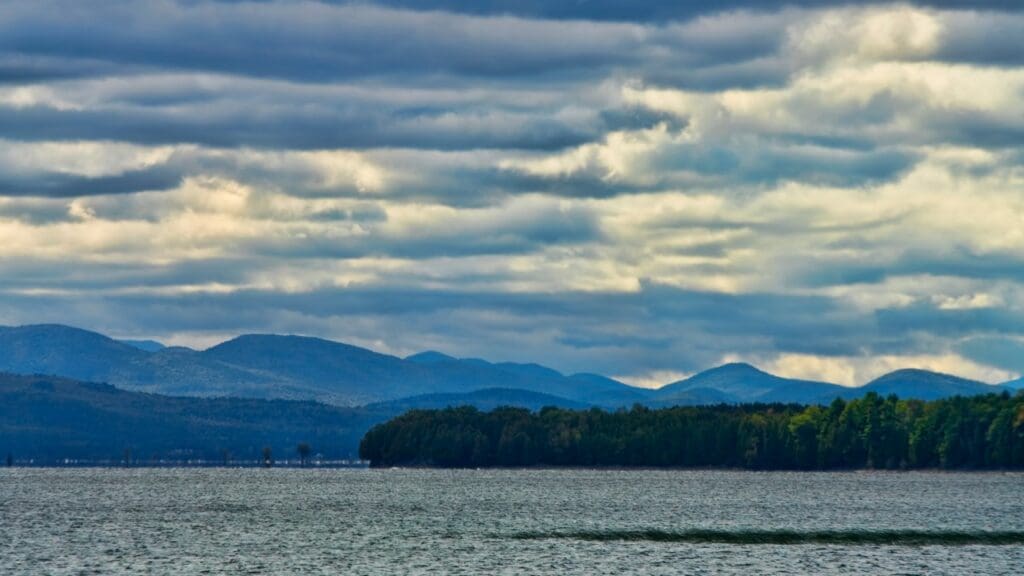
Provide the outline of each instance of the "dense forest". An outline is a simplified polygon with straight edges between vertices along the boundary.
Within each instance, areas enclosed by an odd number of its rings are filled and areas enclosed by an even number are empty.
[[[549,407],[536,412],[511,407],[484,412],[468,407],[439,410],[414,410],[371,429],[361,441],[360,455],[374,466],[416,465],[445,467],[590,466],[698,467],[822,470],[871,468],[886,469],[918,468],[981,469],[1024,468],[1024,393],[951,398],[927,402],[873,394],[847,402],[839,398],[826,407],[776,404],[728,405],[651,409],[640,406],[613,412],[596,409],[577,411]]]

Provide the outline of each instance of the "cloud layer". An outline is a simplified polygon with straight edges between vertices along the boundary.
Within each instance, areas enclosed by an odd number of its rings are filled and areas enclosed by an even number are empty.
[[[66,322],[113,333],[199,346],[245,331],[319,334],[401,354],[432,348],[460,355],[545,362],[567,371],[600,371],[645,383],[734,359],[750,360],[789,375],[853,384],[901,365],[947,370],[995,382],[1024,372],[1016,356],[1024,346],[1024,166],[1024,15],[1010,2],[868,3],[734,1],[706,11],[700,3],[532,2],[222,2],[154,0],[142,3],[11,2],[0,11],[0,323]]]

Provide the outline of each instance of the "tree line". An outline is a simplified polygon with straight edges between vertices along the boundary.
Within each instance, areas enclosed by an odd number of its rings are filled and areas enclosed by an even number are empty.
[[[468,406],[436,410],[414,410],[372,428],[361,440],[360,455],[374,466],[501,467],[544,466],[629,467],[721,467],[766,470],[786,469],[803,470],[936,468],[943,469],[1024,469],[1024,392],[949,398],[935,401],[905,400],[871,393],[854,400],[835,399],[829,406],[782,404],[695,406],[652,409],[641,406],[612,412],[596,409],[578,411],[548,407],[537,412],[516,408],[500,408],[487,413]]]

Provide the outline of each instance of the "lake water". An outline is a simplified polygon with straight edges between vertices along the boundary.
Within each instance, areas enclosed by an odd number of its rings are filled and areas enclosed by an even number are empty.
[[[581,574],[1024,574],[1024,474],[889,473],[764,473],[701,471],[614,471],[550,470],[506,471],[227,469],[0,469],[0,574]],[[917,530],[962,539],[923,545],[908,536]],[[757,543],[791,533],[814,534],[828,532],[801,543]],[[1010,544],[977,544],[994,531],[1010,532]],[[693,536],[698,529],[714,530],[708,542]],[[878,533],[896,544],[876,543]],[[868,534],[866,543],[846,537]]]

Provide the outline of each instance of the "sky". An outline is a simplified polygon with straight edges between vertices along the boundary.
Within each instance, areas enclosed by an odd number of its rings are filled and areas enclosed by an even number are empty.
[[[998,383],[1024,373],[1024,12],[1015,1],[958,0],[912,4],[730,0],[715,3],[660,0],[396,0],[379,2],[14,0],[0,4],[0,325],[59,322],[127,338],[148,338],[201,348],[242,333],[295,333],[331,338],[399,355],[432,349],[462,357],[539,362],[567,372],[597,372],[652,386],[728,361],[747,361],[779,374],[855,385],[899,367],[927,368]]]

